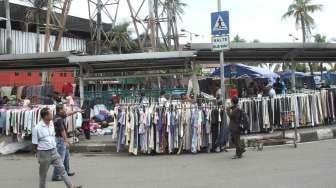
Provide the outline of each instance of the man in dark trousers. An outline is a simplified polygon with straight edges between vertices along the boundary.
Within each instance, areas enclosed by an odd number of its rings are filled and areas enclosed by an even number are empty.
[[[39,165],[39,188],[46,188],[46,179],[49,167],[52,165],[59,171],[59,173],[67,188],[80,188],[83,186],[75,186],[71,181],[65,170],[62,160],[56,149],[55,129],[52,120],[53,116],[49,108],[43,108],[40,113],[42,119],[34,128],[32,132],[33,154],[37,154]]]
[[[241,143],[240,137],[242,129],[243,119],[245,114],[244,113],[238,106],[238,98],[236,97],[234,97],[231,99],[232,103],[232,107],[226,110],[230,119],[229,127],[233,141],[234,144],[236,148],[236,153],[234,157],[231,158],[236,159],[237,159],[241,158],[243,153],[246,151],[244,147]]]
[[[76,174],[74,172],[70,172],[70,158],[69,145],[70,145],[67,137],[65,119],[66,117],[74,114],[80,111],[78,111],[67,113],[69,114],[66,113],[63,105],[60,104],[56,106],[56,115],[54,119],[55,132],[56,136],[57,150],[62,160],[66,171],[68,175],[68,176],[72,176]],[[54,168],[54,170],[52,178],[53,181],[61,181],[60,173],[57,168]]]

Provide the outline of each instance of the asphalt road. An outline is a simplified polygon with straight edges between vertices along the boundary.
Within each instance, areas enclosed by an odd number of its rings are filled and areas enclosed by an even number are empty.
[[[177,156],[151,156],[133,157],[123,154],[102,154],[98,155],[84,154],[77,154],[72,156],[72,167],[77,172],[76,176],[72,178],[74,182],[82,184],[86,188],[161,188],[217,188],[227,187],[232,188],[238,187],[259,188],[336,188],[336,140],[328,140],[328,141],[300,144],[297,150],[290,146],[265,147],[264,151],[260,152],[249,149],[243,159],[239,160],[232,160],[233,150],[228,153],[212,154],[183,155]],[[0,156],[0,188],[37,188],[38,176],[38,165],[36,159],[30,155]],[[48,188],[54,188],[65,187],[62,182],[51,182],[49,174],[48,181]]]

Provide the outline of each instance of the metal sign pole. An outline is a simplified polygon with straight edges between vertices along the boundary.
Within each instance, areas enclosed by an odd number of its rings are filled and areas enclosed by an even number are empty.
[[[225,93],[225,88],[224,73],[224,51],[222,51],[224,50],[220,51],[220,72],[221,78],[220,76],[221,80],[221,100],[223,105],[224,105],[225,99],[226,98]]]
[[[220,70],[221,86],[221,99],[223,106],[225,101],[224,101],[226,97],[225,96],[225,91],[224,70],[224,50],[222,50],[218,53],[220,53]],[[218,12],[222,11],[221,10],[221,0],[218,0]]]

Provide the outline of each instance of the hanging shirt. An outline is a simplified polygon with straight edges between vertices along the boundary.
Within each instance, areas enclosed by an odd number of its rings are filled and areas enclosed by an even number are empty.
[[[73,85],[70,83],[66,83],[68,84],[63,85],[62,89],[62,93],[68,95],[73,93]]]
[[[1,97],[6,96],[8,97],[12,95],[11,94],[13,87],[2,87],[0,88],[1,96]]]
[[[160,97],[159,100],[159,104],[161,107],[165,106],[165,104],[169,101],[164,97]]]
[[[276,95],[276,93],[274,89],[272,88],[271,88],[268,93],[268,95],[270,98],[274,98]]]

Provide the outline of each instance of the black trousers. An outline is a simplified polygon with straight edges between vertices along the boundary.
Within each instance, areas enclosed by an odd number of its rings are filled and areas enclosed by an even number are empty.
[[[218,125],[214,124],[213,123],[211,127],[212,139],[212,150],[215,151],[215,149],[219,146],[218,143]]]
[[[234,145],[236,149],[236,156],[241,156],[242,154],[243,149],[244,151],[244,144],[241,143],[240,137],[240,133],[232,133],[232,137]]]

